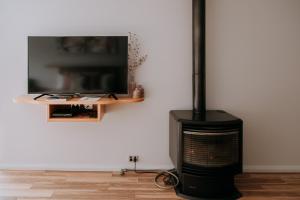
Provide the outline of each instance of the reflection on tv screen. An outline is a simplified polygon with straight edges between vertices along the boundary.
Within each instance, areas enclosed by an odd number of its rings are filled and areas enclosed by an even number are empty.
[[[95,37],[28,37],[28,93],[49,93],[58,94],[87,93],[103,94],[104,93],[113,93],[122,94],[127,93],[128,48],[128,40],[127,36],[114,36],[110,37],[104,36],[99,36]]]

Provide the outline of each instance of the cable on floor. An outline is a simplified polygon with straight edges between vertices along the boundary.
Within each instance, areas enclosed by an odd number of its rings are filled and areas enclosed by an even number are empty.
[[[159,188],[162,189],[171,189],[177,187],[179,183],[179,179],[175,173],[176,173],[175,169],[171,169],[173,170],[162,171],[159,173],[157,175],[154,180],[155,185]],[[162,178],[162,182],[164,183],[163,185],[159,183],[159,180],[161,176]]]
[[[179,179],[176,174],[176,170],[174,169],[164,171],[160,170],[137,170],[135,165],[134,169],[123,169],[120,171],[120,175],[125,175],[125,173],[131,171],[137,173],[155,173],[157,174],[154,179],[154,183],[158,188],[166,190],[167,189],[172,189],[179,185],[179,181],[180,183]],[[161,179],[162,181],[159,180]],[[161,182],[163,183],[160,183]]]

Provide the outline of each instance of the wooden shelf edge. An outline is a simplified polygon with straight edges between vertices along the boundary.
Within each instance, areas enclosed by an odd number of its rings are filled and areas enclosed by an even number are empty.
[[[80,104],[90,104],[107,105],[118,104],[135,103],[144,101],[144,98],[137,98],[123,97],[119,97],[119,99],[117,100],[109,98],[101,98],[100,100],[96,101],[83,101],[78,99],[80,98],[74,98],[70,100],[64,102],[60,101],[50,101],[45,99],[47,98],[42,98],[38,100],[33,100],[34,96],[30,95],[23,95],[13,99],[13,102],[19,104],[28,104],[47,105],[61,105]]]
[[[49,117],[48,122],[99,122],[100,120],[96,118],[50,118]]]
[[[105,108],[107,105],[122,104],[132,103],[136,103],[144,101],[144,98],[137,98],[121,97],[117,100],[109,98],[102,98],[98,101],[82,101],[77,98],[74,98],[68,101],[63,102],[47,101],[44,97],[39,100],[33,100],[34,96],[30,95],[24,95],[14,98],[13,100],[14,103],[23,104],[25,104],[46,105],[47,109],[47,118],[48,122],[97,122],[101,121],[104,116],[105,112]],[[74,104],[78,104],[93,105],[97,107],[97,118],[82,117],[64,118],[55,118],[51,117],[52,109],[58,106],[68,105],[72,105]]]

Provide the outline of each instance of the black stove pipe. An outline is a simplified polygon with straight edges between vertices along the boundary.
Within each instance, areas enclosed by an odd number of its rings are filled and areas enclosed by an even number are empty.
[[[193,110],[194,114],[201,117],[201,118],[205,116],[206,108],[206,100],[205,67],[206,62],[205,61],[206,54],[205,51],[205,19],[206,21],[205,12],[205,0],[193,0]]]

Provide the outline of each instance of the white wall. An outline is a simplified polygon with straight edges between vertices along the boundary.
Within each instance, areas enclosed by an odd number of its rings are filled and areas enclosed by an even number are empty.
[[[170,168],[171,164],[168,154],[168,111],[172,109],[190,109],[192,101],[191,81],[192,65],[192,46],[191,39],[192,31],[192,0],[51,0],[46,1],[32,0],[0,0],[0,69],[1,79],[0,90],[2,94],[0,100],[0,168],[63,169],[118,169],[131,166],[127,161],[128,154],[138,154],[141,160],[138,166],[142,168]],[[300,171],[299,146],[300,92],[299,88],[300,82],[300,0],[208,0],[207,7],[207,101],[209,108],[223,109],[243,118],[245,123],[244,153],[246,168],[250,170],[271,170]],[[138,104],[111,106],[101,123],[46,123],[46,108],[33,105],[18,105],[12,103],[12,98],[26,92],[27,72],[27,56],[26,35],[118,35],[125,34],[129,31],[136,32],[141,36],[149,57],[145,65],[141,67],[138,73],[138,79],[146,89],[146,101]]]
[[[191,48],[191,3],[180,0],[55,0],[42,1],[38,0],[0,0],[0,55],[1,93],[5,94],[0,99],[0,142],[0,166],[23,168],[102,169],[117,169],[132,166],[128,161],[128,155],[139,155],[141,160],[137,167],[146,168],[168,168],[172,166],[168,156],[168,111],[172,109],[186,109],[190,108],[192,92],[190,79],[192,71]],[[149,55],[149,60],[138,70],[138,81],[143,84],[146,90],[146,99],[145,103],[114,106],[108,107],[106,115],[101,123],[46,123],[46,108],[34,105],[18,105],[12,103],[13,97],[26,93],[27,71],[27,35],[126,35],[129,31],[138,33],[141,37],[144,48]]]
[[[300,48],[300,0],[208,0],[208,31],[207,40],[208,44],[207,51],[208,56],[207,71],[208,77],[207,100],[210,108],[223,108],[243,118],[245,123],[244,150],[246,169],[252,171],[300,171],[300,147],[299,143],[300,139]]]

